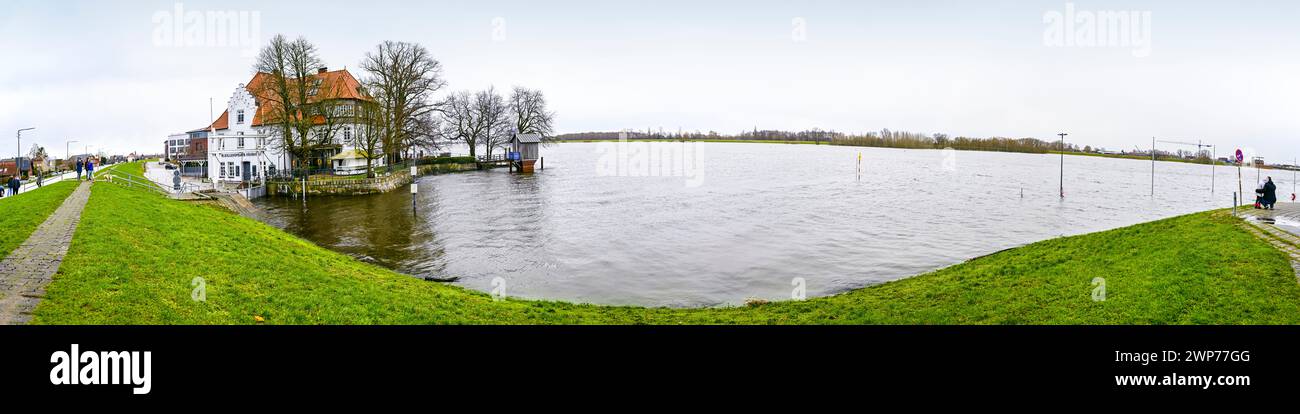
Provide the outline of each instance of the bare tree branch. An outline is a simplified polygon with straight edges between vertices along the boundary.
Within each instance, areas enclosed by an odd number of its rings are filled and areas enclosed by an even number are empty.
[[[382,143],[390,165],[397,163],[407,144],[415,140],[409,135],[418,133],[420,120],[438,110],[433,95],[446,85],[442,75],[442,66],[423,46],[414,43],[385,41],[364,56],[361,67],[370,74],[364,83],[380,107],[379,112],[384,119],[385,128]]]

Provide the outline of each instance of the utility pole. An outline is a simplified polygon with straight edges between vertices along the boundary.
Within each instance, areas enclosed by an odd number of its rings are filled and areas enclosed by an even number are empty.
[[[1064,168],[1064,160],[1065,144],[1064,140],[1068,133],[1059,133],[1061,146],[1060,151],[1060,182],[1059,191],[1060,198],[1064,198],[1063,180]]]
[[[1151,182],[1151,195],[1154,199],[1155,178],[1156,158],[1156,139],[1154,136],[1151,141],[1153,141],[1151,155],[1152,155]]]

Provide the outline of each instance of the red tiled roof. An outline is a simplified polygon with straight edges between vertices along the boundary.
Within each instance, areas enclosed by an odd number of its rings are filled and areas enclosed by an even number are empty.
[[[314,74],[314,78],[320,81],[320,85],[316,94],[308,98],[308,102],[319,102],[323,100],[340,99],[371,101],[372,99],[362,91],[360,82],[346,69]],[[261,85],[270,78],[270,74],[259,72],[244,86],[254,97],[258,105],[257,110],[251,122],[251,126],[261,126],[265,124],[264,120],[272,118],[271,112],[274,100],[269,98],[271,90]],[[201,130],[220,130],[229,128],[229,115],[227,109],[210,125]]]

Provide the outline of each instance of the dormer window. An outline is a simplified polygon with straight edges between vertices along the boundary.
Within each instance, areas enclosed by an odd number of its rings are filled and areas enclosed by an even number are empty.
[[[244,110],[237,110],[237,124],[244,124],[245,119],[245,115]]]

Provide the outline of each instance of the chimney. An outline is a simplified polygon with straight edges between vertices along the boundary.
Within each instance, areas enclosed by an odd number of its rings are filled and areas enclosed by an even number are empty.
[[[329,71],[327,67],[321,67],[319,68],[318,69],[318,74],[323,74]]]

